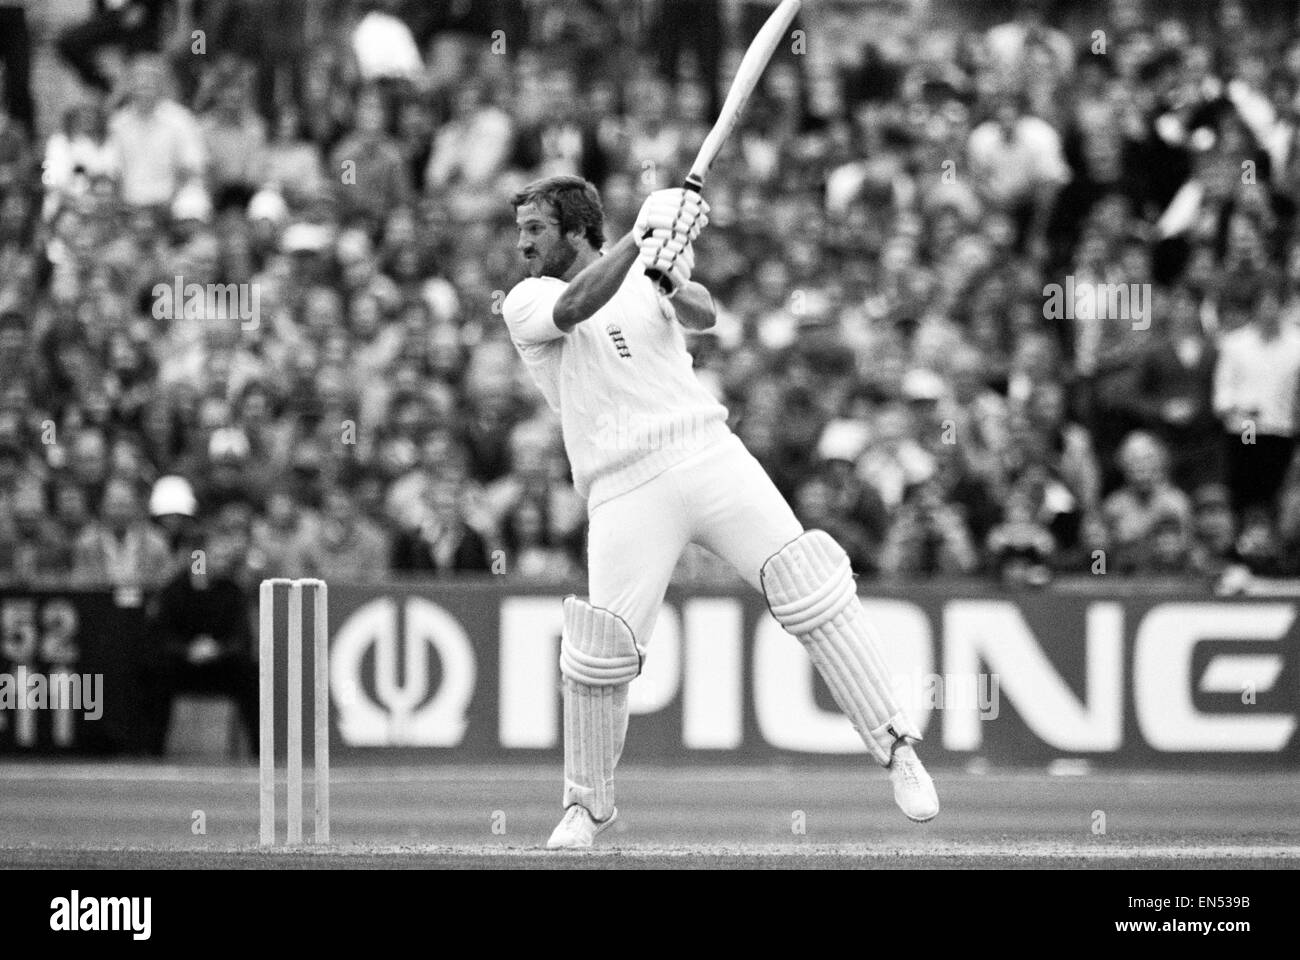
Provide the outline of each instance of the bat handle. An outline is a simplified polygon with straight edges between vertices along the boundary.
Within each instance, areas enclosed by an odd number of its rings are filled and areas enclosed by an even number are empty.
[[[665,295],[670,294],[672,290],[667,278],[662,271],[654,268],[648,268],[645,272],[646,276],[652,280]],[[683,180],[683,189],[698,193],[702,192],[703,178],[691,173]],[[650,234],[648,230],[644,236],[648,237]]]

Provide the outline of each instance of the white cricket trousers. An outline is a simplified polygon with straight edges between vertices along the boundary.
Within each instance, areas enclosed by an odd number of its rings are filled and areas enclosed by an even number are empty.
[[[733,433],[630,491],[598,505],[589,512],[588,556],[590,603],[619,615],[628,624],[637,643],[647,647],[673,571],[687,543],[695,542],[731,564],[750,585],[761,592],[760,569],[770,557],[804,533],[802,526],[765,471]]]

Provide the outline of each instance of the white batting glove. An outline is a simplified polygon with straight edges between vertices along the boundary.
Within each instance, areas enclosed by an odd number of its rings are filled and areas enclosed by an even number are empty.
[[[638,215],[633,231],[637,237],[643,237],[648,232],[662,229],[685,235],[688,242],[695,240],[708,221],[707,214],[709,206],[697,192],[680,188],[657,190],[647,197]]]
[[[641,241],[639,261],[647,271],[653,270],[662,275],[670,288],[666,293],[670,298],[690,279],[695,262],[693,247],[684,237],[665,230],[657,230]]]

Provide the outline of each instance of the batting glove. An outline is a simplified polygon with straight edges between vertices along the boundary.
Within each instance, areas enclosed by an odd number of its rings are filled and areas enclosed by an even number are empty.
[[[668,285],[667,296],[672,297],[690,278],[696,260],[692,245],[681,236],[666,230],[656,230],[641,241],[639,261],[647,271],[657,271]]]
[[[646,199],[638,215],[634,228],[635,236],[644,237],[648,232],[661,229],[683,234],[688,242],[694,241],[708,221],[707,214],[709,206],[697,192],[679,188],[654,191]]]

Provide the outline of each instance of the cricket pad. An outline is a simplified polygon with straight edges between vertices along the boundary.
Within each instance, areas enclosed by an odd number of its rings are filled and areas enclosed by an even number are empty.
[[[894,744],[901,738],[920,740],[920,733],[897,704],[891,690],[891,677],[879,655],[876,638],[858,599],[856,584],[847,554],[827,532],[810,529],[765,562],[759,575],[770,611],[782,626],[804,644],[813,663],[828,685],[837,704],[848,717],[874,758],[883,766],[890,765]]]
[[[565,771],[564,808],[580,803],[598,821],[607,819],[614,811],[613,772],[623,749],[628,721],[628,685],[640,672],[644,656],[626,622],[612,612],[594,606],[572,595],[564,600],[564,623],[560,657],[563,692]]]

